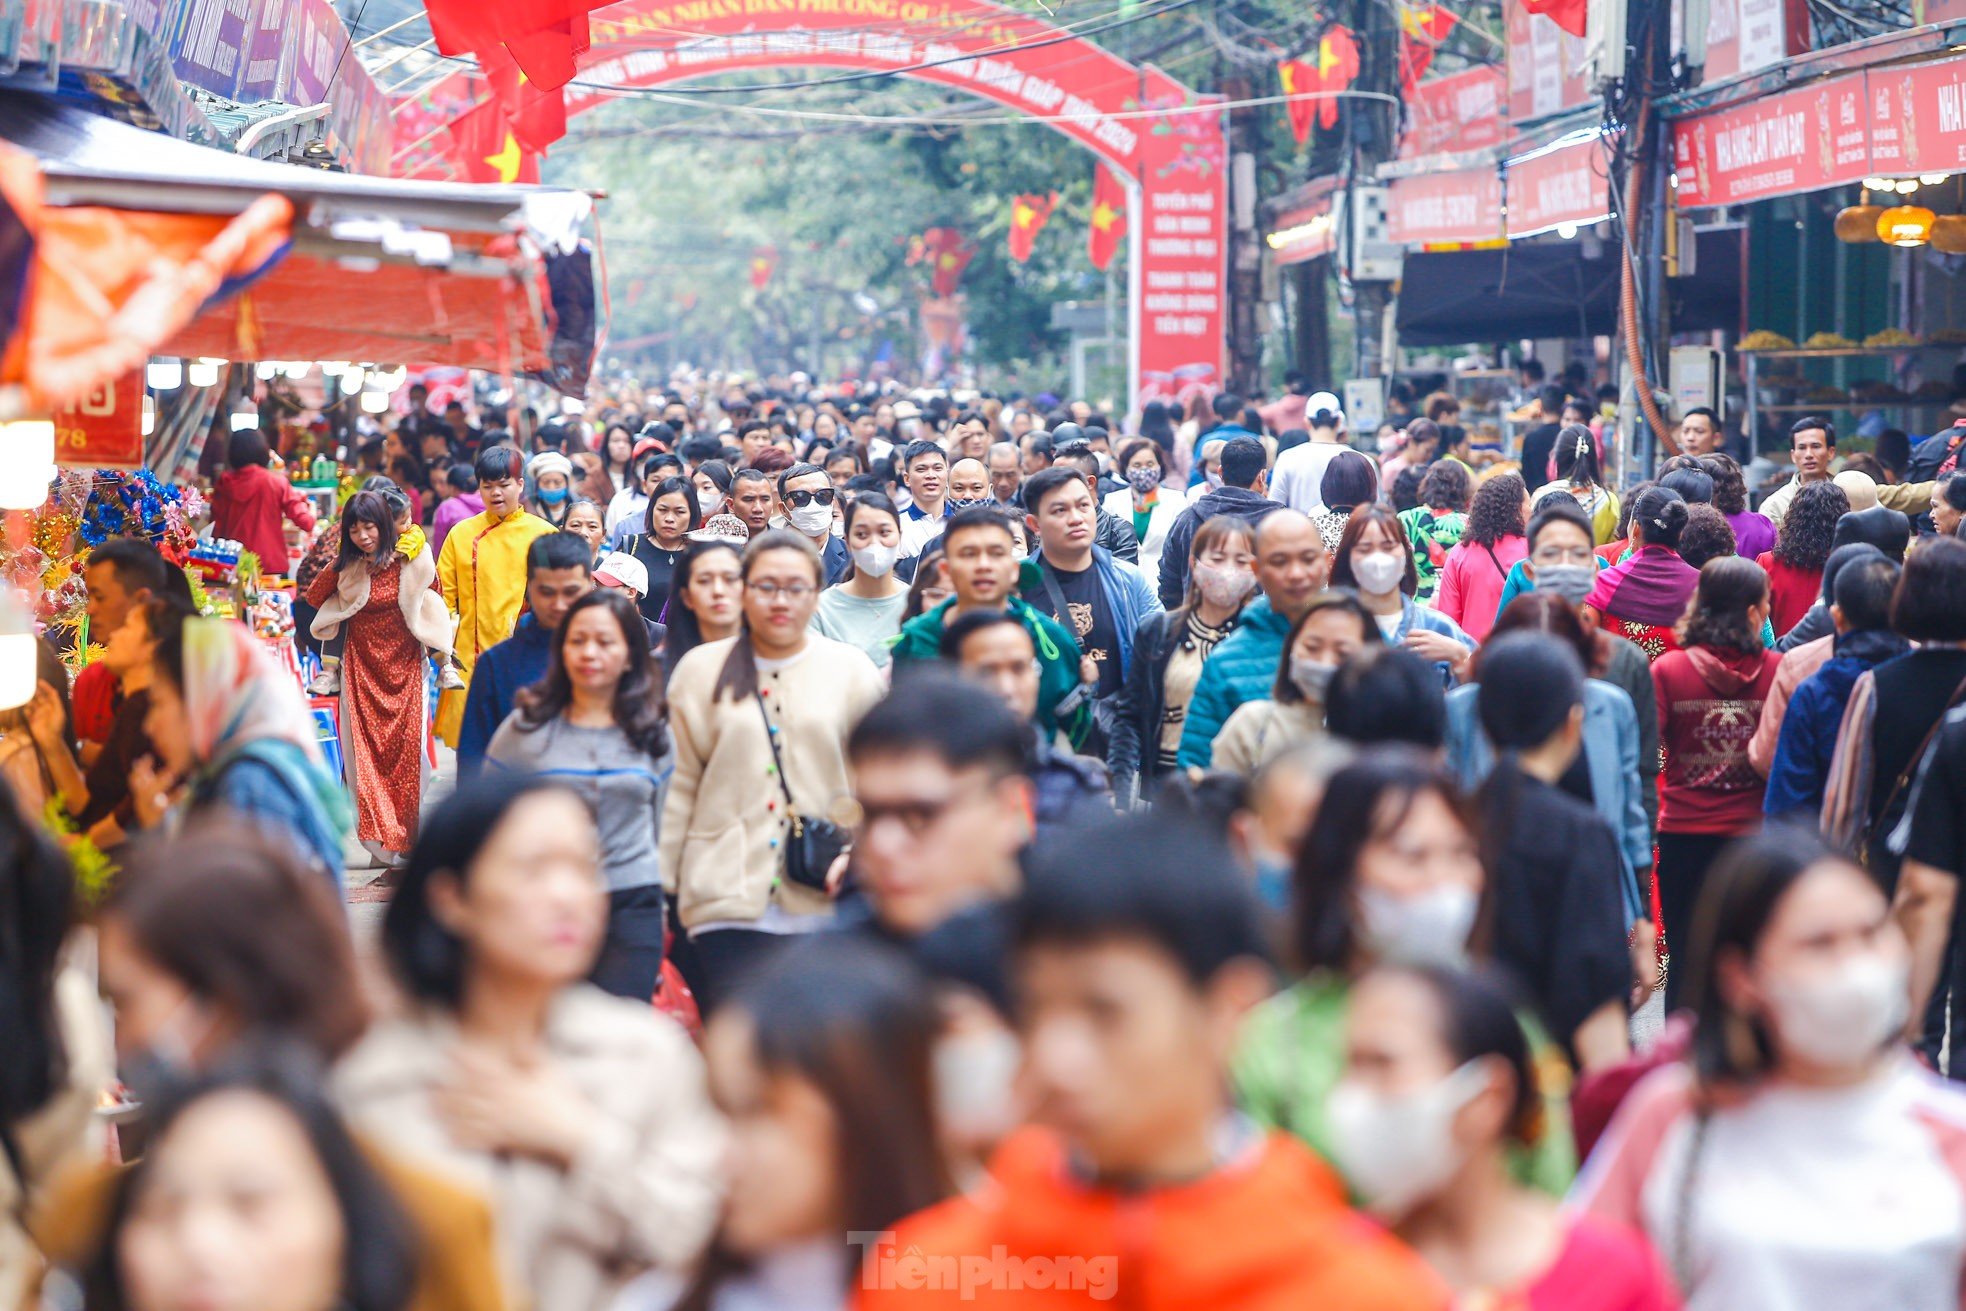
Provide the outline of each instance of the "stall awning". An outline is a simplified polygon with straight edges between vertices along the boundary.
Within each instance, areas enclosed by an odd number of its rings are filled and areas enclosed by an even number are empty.
[[[1322,178],[1296,190],[1278,201],[1275,216],[1265,239],[1273,264],[1281,266],[1309,261],[1332,253],[1336,245],[1336,214],[1333,206],[1338,186],[1336,178]]]
[[[1389,239],[1396,244],[1421,248],[1498,242],[1503,236],[1502,187],[1499,168],[1490,166],[1422,173],[1393,179],[1388,194]]]
[[[41,174],[43,262],[61,261],[46,278],[61,283],[63,295],[31,309],[29,342],[63,341],[69,355],[115,346],[112,355],[183,354],[234,358],[414,360],[511,372],[555,371],[555,385],[583,390],[593,335],[591,278],[578,234],[592,207],[583,193],[419,182],[345,174],[263,162],[162,137],[29,92],[0,91],[0,136],[36,159]],[[28,383],[54,402],[99,383],[50,366],[29,371]],[[159,271],[202,259],[218,277],[210,288]]]
[[[1506,235],[1513,240],[1565,228],[1582,228],[1610,216],[1609,156],[1605,137],[1561,143],[1509,160],[1506,166]]]

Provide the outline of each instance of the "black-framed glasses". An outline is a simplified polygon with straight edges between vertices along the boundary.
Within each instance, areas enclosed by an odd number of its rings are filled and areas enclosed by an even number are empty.
[[[801,490],[791,491],[786,494],[786,503],[795,508],[803,508],[815,502],[823,506],[832,506],[836,497],[836,491],[832,487],[818,490]]]

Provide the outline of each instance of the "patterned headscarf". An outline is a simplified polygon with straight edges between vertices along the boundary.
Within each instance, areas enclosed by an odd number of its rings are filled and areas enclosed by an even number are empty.
[[[184,674],[182,692],[194,757],[203,765],[218,763],[251,743],[271,738],[300,748],[310,764],[324,768],[312,718],[293,678],[275,664],[270,654],[243,625],[226,619],[196,617],[185,620],[183,639]]]

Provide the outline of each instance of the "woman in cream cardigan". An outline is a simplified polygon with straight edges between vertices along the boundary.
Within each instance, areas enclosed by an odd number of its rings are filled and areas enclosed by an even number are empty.
[[[833,821],[851,797],[843,746],[854,724],[884,693],[880,673],[862,650],[809,632],[824,579],[822,560],[807,538],[777,529],[753,538],[743,555],[743,625],[735,637],[701,645],[677,663],[667,689],[675,765],[661,823],[660,867],[698,962],[698,999],[706,1013],[795,934],[822,926],[833,911],[830,892],[786,877],[792,813],[802,821]]]

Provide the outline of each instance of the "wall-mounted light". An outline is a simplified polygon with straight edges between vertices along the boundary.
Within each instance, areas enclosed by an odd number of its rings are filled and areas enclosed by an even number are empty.
[[[360,407],[365,413],[378,414],[385,412],[389,407],[389,397],[387,393],[374,390],[366,390],[361,394]]]
[[[0,509],[21,510],[38,508],[47,500],[50,484],[55,476],[55,429],[51,419],[29,419],[0,424]]]
[[[218,385],[221,361],[215,361],[205,358],[200,358],[193,361],[187,366],[186,375],[191,386],[203,388]]]
[[[184,372],[181,360],[174,357],[160,357],[151,359],[146,369],[146,384],[149,389],[157,391],[172,391],[183,385]]]

